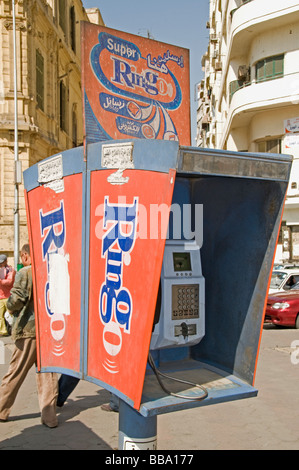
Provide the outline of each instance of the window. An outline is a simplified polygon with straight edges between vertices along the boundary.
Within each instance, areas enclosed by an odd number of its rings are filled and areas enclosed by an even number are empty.
[[[64,33],[66,34],[66,9],[65,0],[60,0],[58,1],[59,9],[59,24]]]
[[[270,57],[257,62],[256,67],[256,81],[258,82],[278,78],[283,76],[284,70],[284,55],[277,55],[279,56]]]
[[[267,153],[281,153],[281,139],[273,139],[271,140],[267,140],[258,142],[258,152]]]
[[[36,100],[39,108],[44,111],[44,59],[41,53],[37,50],[36,51]]]
[[[73,109],[72,114],[72,135],[73,147],[76,147],[77,145],[77,116],[75,111]]]
[[[71,47],[74,52],[76,52],[76,25],[75,12],[75,8],[73,5],[70,9],[70,39]]]
[[[65,131],[66,131],[66,88],[63,82],[64,81],[60,81],[60,97],[59,95],[60,101],[60,128]]]

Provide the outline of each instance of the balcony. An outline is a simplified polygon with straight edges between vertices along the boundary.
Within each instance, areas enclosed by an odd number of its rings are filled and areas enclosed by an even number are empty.
[[[281,2],[281,0],[272,0],[271,2],[255,1],[251,0],[249,1],[245,1],[241,6],[234,10],[233,10],[230,39],[230,56],[232,57],[240,54],[244,47],[248,47],[253,37],[263,31],[264,33],[267,29],[271,30],[275,28],[294,21],[299,18],[298,4],[298,0],[288,0],[288,2]]]
[[[230,12],[231,18],[232,18],[236,11],[245,4],[250,2],[254,0],[239,0],[239,5]]]
[[[259,83],[265,81],[273,80],[279,78],[283,77],[284,73],[284,54],[268,57],[257,62],[255,66],[256,72],[256,81]],[[251,85],[250,76],[250,67],[240,66],[239,69],[239,79],[233,81],[229,83],[229,103],[231,103],[231,99],[235,92],[244,87]]]
[[[283,77],[265,81],[257,82],[250,82],[245,86],[235,84],[235,89],[231,88],[233,92],[231,95],[231,101],[221,144],[221,147],[226,140],[229,130],[233,127],[240,127],[248,125],[251,118],[257,111],[285,106],[291,105],[298,102],[298,94],[299,72],[295,72]]]
[[[229,103],[231,103],[232,98],[234,94],[235,93],[240,89],[251,85],[251,82],[246,82],[243,80],[235,80],[229,83]]]

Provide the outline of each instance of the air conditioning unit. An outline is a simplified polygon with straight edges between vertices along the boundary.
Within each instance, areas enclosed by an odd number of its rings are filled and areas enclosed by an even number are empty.
[[[249,81],[250,77],[250,67],[246,65],[240,65],[238,69],[238,80]]]

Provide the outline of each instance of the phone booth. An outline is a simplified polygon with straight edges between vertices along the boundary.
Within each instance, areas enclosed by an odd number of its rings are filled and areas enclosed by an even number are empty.
[[[174,141],[135,139],[124,139],[88,144],[85,153],[83,148],[72,149],[44,160],[24,172],[25,193],[32,259],[37,327],[38,369],[71,375],[97,384],[119,397],[119,449],[155,449],[157,445],[157,415],[164,413],[256,396],[254,384],[266,299],[292,161],[289,155],[253,154],[185,147]]]
[[[164,413],[256,396],[254,384],[267,293],[292,162],[289,155],[243,153],[190,147],[190,106],[189,53],[186,49],[88,23],[81,23],[82,84],[84,128],[84,147],[68,150],[37,163],[24,172],[25,199],[32,258],[39,372],[54,371],[98,384],[119,397],[119,449],[157,449],[157,415]]]

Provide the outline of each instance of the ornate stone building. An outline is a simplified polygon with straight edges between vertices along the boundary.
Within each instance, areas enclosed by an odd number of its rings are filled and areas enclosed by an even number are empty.
[[[15,211],[18,206],[19,220],[19,238],[20,248],[28,239],[25,205],[22,182],[19,186],[19,205],[15,201],[15,143],[17,139],[18,157],[23,170],[43,159],[66,149],[82,145],[83,139],[83,120],[81,90],[81,62],[80,21],[89,21],[99,24],[104,24],[99,9],[84,10],[81,0],[15,0],[15,36],[13,25],[13,6],[11,0],[0,0],[0,185],[0,253],[8,254],[9,260],[13,265],[15,230]],[[15,111],[15,97],[14,88],[15,76],[17,81],[17,114]],[[17,115],[18,139],[14,135],[16,113]],[[16,67],[14,67],[14,43],[16,47]]]

